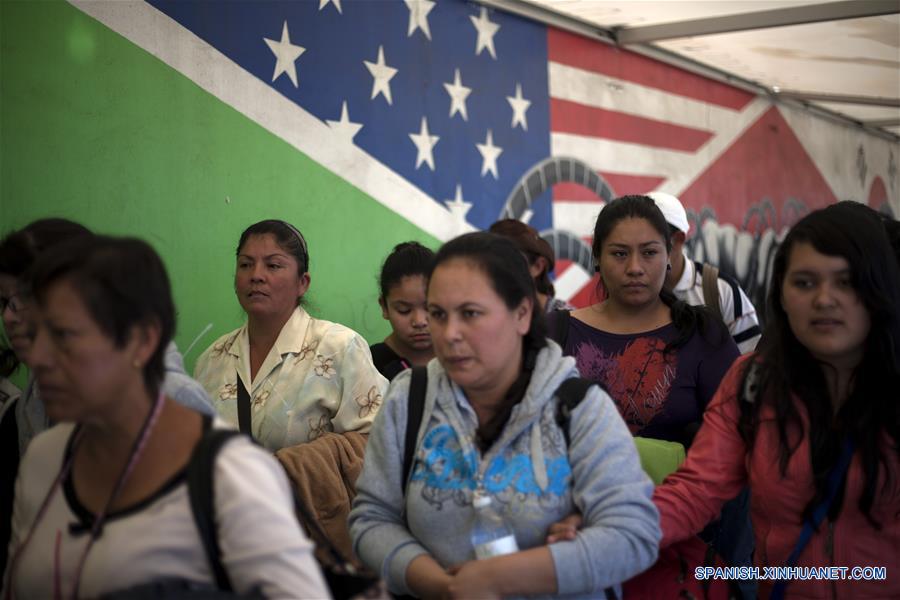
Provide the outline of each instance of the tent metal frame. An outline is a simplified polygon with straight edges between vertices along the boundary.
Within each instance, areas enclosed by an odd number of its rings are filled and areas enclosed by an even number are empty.
[[[475,0],[481,5],[520,16],[611,45],[615,45],[679,68],[713,79],[806,111],[831,121],[861,128],[878,137],[892,141],[900,141],[900,136],[880,128],[894,125],[894,119],[870,120],[857,120],[815,104],[809,104],[815,101],[892,107],[900,106],[900,98],[882,98],[867,96],[836,95],[792,90],[778,90],[729,72],[718,69],[654,45],[650,42],[669,39],[856,18],[860,18],[900,13],[900,3],[895,0],[847,0],[780,9],[637,27],[605,28],[581,19],[557,12],[526,0]]]

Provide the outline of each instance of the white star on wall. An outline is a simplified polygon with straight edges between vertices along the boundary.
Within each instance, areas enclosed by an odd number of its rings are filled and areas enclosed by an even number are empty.
[[[418,29],[422,30],[427,39],[431,40],[430,28],[427,20],[427,16],[434,7],[435,2],[431,0],[404,0],[410,12],[408,28],[408,38]]]
[[[447,83],[443,84],[451,99],[451,103],[449,117],[453,117],[457,112],[461,114],[464,121],[467,121],[467,111],[465,102],[468,96],[471,92],[471,88],[466,87],[462,85],[460,71],[456,68],[454,80],[453,84]]]
[[[456,188],[455,197],[453,200],[446,200],[444,201],[448,209],[459,224],[466,224],[466,216],[472,204],[463,200],[462,194],[461,185],[457,184]]]
[[[434,171],[435,167],[433,155],[433,149],[440,138],[429,134],[426,116],[422,118],[420,132],[417,134],[409,134],[409,136],[417,148],[416,169],[424,162]]]
[[[340,121],[326,120],[329,128],[346,141],[352,143],[354,137],[364,125],[350,121],[348,111],[347,102],[343,100]]]
[[[521,84],[517,83],[516,86],[516,93],[515,97],[506,97],[513,111],[512,122],[511,127],[514,128],[518,123],[527,132],[527,125],[526,112],[532,102],[522,97]]]
[[[497,159],[503,151],[500,147],[494,146],[492,136],[492,131],[488,130],[485,142],[484,144],[476,144],[478,150],[481,154],[483,159],[481,174],[482,177],[489,171],[492,173],[495,179],[499,179],[497,164]]]
[[[475,54],[479,55],[483,49],[487,49],[492,57],[496,60],[496,55],[493,38],[499,29],[499,25],[490,21],[487,16],[487,9],[482,7],[478,19],[470,14],[470,19],[477,31],[477,38]]]
[[[338,13],[342,14],[341,0],[320,0],[319,8],[320,12],[324,7],[330,3],[333,3]]]
[[[277,59],[272,79],[273,83],[282,73],[287,73],[295,88],[298,87],[298,83],[295,64],[296,59],[305,52],[305,48],[300,46],[291,44],[286,20],[284,20],[282,35],[280,41],[275,41],[265,37],[264,40]]]
[[[373,77],[373,85],[370,99],[374,100],[379,94],[383,95],[389,105],[392,105],[391,87],[389,83],[391,79],[399,70],[386,65],[384,55],[383,46],[379,46],[377,62],[373,63],[368,61],[363,61],[365,65]]]

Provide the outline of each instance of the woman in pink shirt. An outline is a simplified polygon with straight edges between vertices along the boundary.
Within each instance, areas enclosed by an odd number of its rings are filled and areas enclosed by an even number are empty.
[[[900,402],[900,266],[875,211],[844,201],[807,215],[789,232],[775,256],[767,328],[757,352],[734,363],[705,412],[703,424],[683,466],[656,489],[654,500],[660,512],[664,547],[693,535],[717,515],[723,503],[749,483],[761,598],[900,598]],[[782,586],[767,578],[774,573],[764,567],[799,567]],[[880,580],[854,579],[863,567],[887,567]],[[819,524],[807,526],[808,542],[799,544],[805,525],[818,510],[822,515]],[[820,567],[848,567],[844,570],[809,570]],[[843,456],[849,459],[849,467],[840,467]]]

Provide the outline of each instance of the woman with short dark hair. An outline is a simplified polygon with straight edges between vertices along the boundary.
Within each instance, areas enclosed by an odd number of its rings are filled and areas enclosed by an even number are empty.
[[[199,441],[210,428],[226,426],[174,402],[162,391],[165,350],[176,324],[168,277],[159,256],[142,240],[91,236],[58,245],[39,258],[33,276],[33,290],[39,310],[30,360],[50,420],[59,423],[33,440],[21,464],[13,514],[12,557],[6,572],[6,598],[94,598],[118,592],[123,598],[151,586],[161,598],[178,590],[214,587],[212,563],[201,542],[187,488],[185,470]],[[223,446],[213,466],[213,503],[222,563],[236,593],[256,591],[267,597],[328,596],[310,544],[298,526],[287,479],[274,458],[242,436]]]

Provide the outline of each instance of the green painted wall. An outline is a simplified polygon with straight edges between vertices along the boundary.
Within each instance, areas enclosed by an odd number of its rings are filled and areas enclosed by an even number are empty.
[[[156,246],[169,270],[179,314],[177,341],[182,350],[210,323],[214,325],[186,357],[189,371],[199,353],[219,335],[238,326],[244,318],[232,288],[235,245],[242,229],[263,218],[282,218],[296,224],[307,237],[311,255],[310,313],[354,327],[372,343],[389,331],[377,308],[375,279],[381,261],[395,243],[412,238],[436,248],[437,241],[213,97],[158,60],[62,1],[0,1],[0,232],[5,233],[43,216],[62,216],[81,222],[99,232],[140,236]]]

